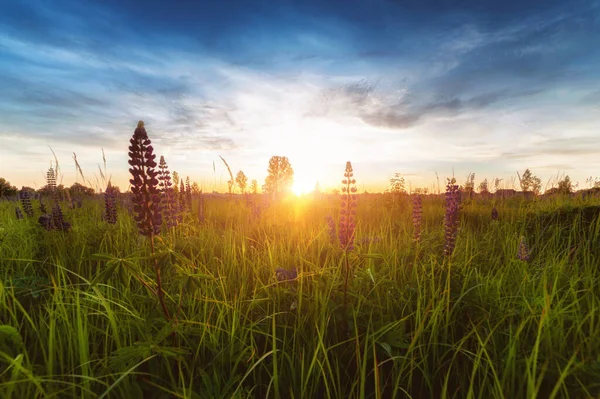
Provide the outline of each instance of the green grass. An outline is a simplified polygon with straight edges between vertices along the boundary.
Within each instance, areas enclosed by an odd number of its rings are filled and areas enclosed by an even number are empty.
[[[443,199],[424,198],[422,242],[413,244],[410,201],[377,196],[359,197],[357,243],[365,237],[379,238],[359,245],[348,255],[352,266],[347,308],[343,307],[343,251],[330,243],[325,216],[338,216],[336,199],[288,200],[269,206],[257,220],[242,199],[206,198],[206,224],[199,224],[194,214],[188,214],[180,226],[157,237],[156,246],[163,273],[167,306],[177,322],[166,321],[155,296],[145,285],[155,288],[149,241],[138,234],[130,214],[122,208],[115,227],[101,221],[102,202],[89,198],[81,209],[62,208],[73,229],[68,232],[44,232],[34,219],[16,220],[13,203],[0,203],[0,398],[310,398],[600,398],[600,224],[598,199],[563,199],[526,202],[515,199],[497,203],[500,221],[490,221],[491,202],[463,203],[461,226],[453,258],[444,260]],[[297,282],[277,282],[274,271],[279,267],[299,269]],[[519,238],[524,235],[533,254],[530,263],[516,260]]]

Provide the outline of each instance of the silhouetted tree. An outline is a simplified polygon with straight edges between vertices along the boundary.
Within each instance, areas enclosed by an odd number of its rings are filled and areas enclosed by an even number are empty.
[[[248,180],[246,176],[243,171],[240,170],[237,174],[235,180],[237,184],[240,189],[242,194],[244,194],[247,186],[247,182]]]
[[[90,196],[94,195],[94,189],[89,187],[87,187],[81,184],[76,182],[69,189],[69,194],[72,196]]]
[[[16,186],[11,185],[5,178],[0,178],[0,197],[10,196],[14,196],[17,195],[18,190]]]
[[[276,193],[289,192],[293,184],[293,180],[294,172],[287,157],[283,156],[272,156],[269,162],[268,173],[263,190],[267,193]]]
[[[258,192],[258,187],[257,180],[253,179],[251,182],[250,191],[251,189],[252,194],[257,194]]]
[[[394,173],[393,177],[389,179],[390,183],[390,187],[389,191],[393,193],[406,193],[405,185],[405,181],[404,177],[401,176],[401,173]]]
[[[518,173],[521,188],[523,192],[529,191],[534,192],[535,196],[539,194],[541,190],[541,179],[533,174],[530,169],[526,169],[521,177]]]

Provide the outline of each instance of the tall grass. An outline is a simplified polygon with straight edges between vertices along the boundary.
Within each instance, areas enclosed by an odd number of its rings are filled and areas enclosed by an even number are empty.
[[[339,220],[339,199],[327,197],[273,202],[257,216],[242,198],[204,195],[204,223],[188,210],[179,225],[156,236],[156,256],[161,263],[166,305],[178,314],[176,320],[167,320],[149,287],[155,289],[149,242],[138,235],[136,224],[126,209],[120,208],[114,225],[101,221],[105,206],[102,198],[86,200],[81,208],[64,208],[71,231],[43,231],[34,218],[16,219],[13,204],[0,201],[0,221],[3,232],[0,250],[0,392],[1,398],[245,398],[249,397],[404,398],[591,398],[600,396],[600,203],[597,199],[524,202],[507,200],[496,204],[498,220],[490,219],[491,203],[463,201],[453,257],[445,259],[444,198],[423,195],[419,243],[415,244],[410,198],[389,204],[383,196],[361,196],[357,202],[355,249],[347,254],[353,267],[347,294],[347,311],[343,311],[344,250],[331,241],[326,216]],[[297,269],[296,279],[278,281],[276,269]],[[518,260],[520,237],[527,238],[529,261]]]

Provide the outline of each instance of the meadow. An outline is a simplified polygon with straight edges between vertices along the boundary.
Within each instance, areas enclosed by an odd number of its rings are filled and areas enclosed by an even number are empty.
[[[444,196],[423,196],[421,235],[415,242],[411,197],[403,195],[357,194],[356,225],[353,250],[343,249],[330,230],[329,215],[337,226],[340,216],[340,196],[323,194],[296,198],[275,199],[262,195],[198,195],[177,225],[155,236],[154,243],[139,234],[126,195],[120,195],[116,224],[104,221],[105,205],[101,196],[86,198],[80,208],[61,203],[69,231],[45,231],[36,220],[40,213],[35,200],[33,217],[15,218],[15,202],[0,201],[0,397],[5,398],[453,398],[600,398],[600,199],[558,196],[536,200],[479,198],[461,201],[456,247],[449,256],[444,254]],[[157,301],[155,262],[160,266],[168,319]],[[527,260],[518,259],[521,236],[527,240]],[[344,295],[346,260],[350,269],[346,299]],[[496,221],[489,216],[493,206],[499,211]]]

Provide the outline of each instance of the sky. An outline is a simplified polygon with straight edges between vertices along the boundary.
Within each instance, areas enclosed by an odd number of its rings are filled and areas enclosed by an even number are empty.
[[[529,168],[546,184],[558,175],[567,174],[584,189],[588,176],[600,176],[600,1],[579,0],[561,1],[456,0],[299,0],[169,1],[97,0],[0,0],[0,175],[16,186],[43,187],[45,174],[56,154],[61,168],[61,180],[66,186],[83,179],[75,173],[74,152],[87,180],[98,183],[105,153],[107,174],[124,190],[129,182],[127,145],[139,119],[144,121],[156,154],[164,156],[171,170],[198,182],[206,191],[226,190],[227,171],[218,156],[224,156],[235,174],[239,169],[262,186],[271,155],[287,156],[295,172],[296,190],[307,191],[318,181],[322,189],[339,187],[347,160],[352,162],[359,190],[382,191],[394,173],[401,173],[412,187],[432,188],[454,174],[459,182],[474,172],[476,182],[497,177],[512,185],[517,172]]]

